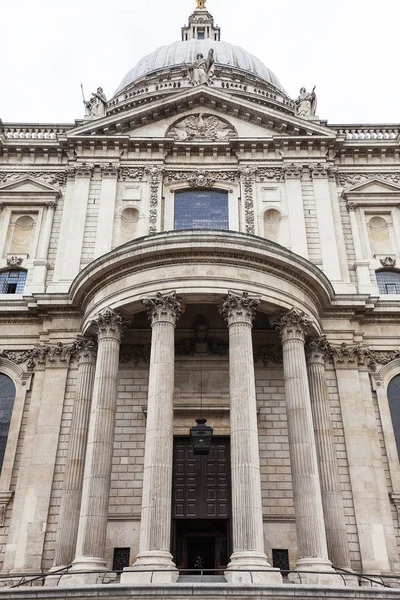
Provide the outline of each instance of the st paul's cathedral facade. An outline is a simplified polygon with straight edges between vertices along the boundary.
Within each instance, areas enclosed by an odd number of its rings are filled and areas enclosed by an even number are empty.
[[[70,125],[0,124],[0,597],[86,598],[100,595],[111,598],[267,597],[326,594],[333,587],[338,598],[394,594],[400,572],[400,126],[332,125],[318,117],[316,91],[302,88],[297,99],[290,98],[276,76],[256,57],[224,40],[204,0],[199,0],[179,40],[144,57],[126,76],[109,101],[101,87],[84,104],[85,116]]]

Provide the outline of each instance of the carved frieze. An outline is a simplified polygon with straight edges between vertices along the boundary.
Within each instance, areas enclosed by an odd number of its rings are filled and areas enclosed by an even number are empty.
[[[281,167],[272,168],[264,167],[259,167],[257,171],[258,178],[262,182],[271,180],[279,182],[284,181],[285,177],[285,170]]]
[[[238,171],[228,171],[197,170],[193,171],[165,171],[165,180],[169,183],[177,182],[181,181],[188,182],[191,187],[212,187],[217,182],[225,182],[234,183],[237,179],[239,175]]]
[[[371,173],[357,173],[335,172],[337,184],[343,187],[346,186],[353,186],[359,183],[366,182],[369,180],[378,179],[396,184],[400,184],[400,173],[381,173],[377,172]]]
[[[67,169],[61,171],[44,173],[46,172],[30,171],[8,172],[0,172],[0,184],[10,183],[21,179],[25,177],[29,177],[36,180],[40,182],[46,183],[50,185],[57,186],[61,187],[66,185],[68,173]]]
[[[281,346],[264,346],[256,349],[254,353],[254,360],[263,362],[264,366],[267,367],[270,363],[279,364],[283,364],[283,354]]]
[[[194,141],[198,140],[213,141],[223,141],[237,136],[233,126],[216,116],[203,114],[186,117],[171,127],[167,134],[168,137],[173,137],[179,141]]]
[[[133,361],[135,366],[142,362],[146,364],[150,362],[150,352],[151,350],[150,345],[134,345],[122,344],[120,352],[120,363],[124,364]]]
[[[145,173],[145,168],[143,167],[136,168],[132,167],[121,167],[119,170],[119,175],[120,179],[124,181],[129,180],[133,180],[142,181]]]

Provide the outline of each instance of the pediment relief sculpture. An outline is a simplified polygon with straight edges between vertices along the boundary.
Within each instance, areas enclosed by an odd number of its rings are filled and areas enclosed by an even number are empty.
[[[167,135],[180,141],[197,140],[215,141],[224,140],[237,136],[236,132],[232,125],[213,115],[199,114],[186,117],[179,121],[171,127]]]

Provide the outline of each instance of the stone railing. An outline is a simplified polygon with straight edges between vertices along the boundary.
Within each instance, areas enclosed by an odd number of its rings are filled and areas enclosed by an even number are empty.
[[[400,128],[396,126],[353,126],[344,127],[332,125],[331,127],[337,130],[339,136],[343,136],[348,140],[396,140],[400,132]]]
[[[4,125],[0,131],[2,131],[6,139],[49,140],[57,140],[58,137],[65,134],[66,130],[65,128],[54,125],[42,126],[37,125],[15,126]]]

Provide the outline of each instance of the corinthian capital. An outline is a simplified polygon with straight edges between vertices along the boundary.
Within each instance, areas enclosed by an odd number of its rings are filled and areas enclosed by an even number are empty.
[[[304,341],[308,329],[313,321],[302,311],[296,308],[293,308],[277,321],[276,321],[271,324],[277,329],[278,329],[283,342],[291,339],[300,338]]]
[[[97,332],[99,340],[111,337],[120,340],[124,329],[126,325],[120,315],[111,309],[107,308],[100,313],[89,323],[94,327]]]
[[[321,336],[323,337],[317,339],[309,340],[306,345],[306,354],[307,360],[309,364],[325,364],[326,360],[331,353],[330,346],[328,341],[325,336]]]
[[[229,291],[228,296],[223,299],[222,307],[220,311],[223,316],[230,326],[235,323],[244,323],[252,325],[256,314],[256,311],[261,302],[261,299],[256,297],[250,297],[248,293],[244,291],[242,295],[235,294],[233,291]]]
[[[74,343],[74,353],[77,357],[79,363],[95,363],[97,354],[97,342],[93,339],[79,336]]]
[[[160,322],[168,322],[175,325],[183,311],[182,305],[180,299],[176,296],[176,292],[174,291],[164,295],[161,292],[157,293],[155,297],[143,300],[143,304],[147,309],[148,315],[153,325]]]

